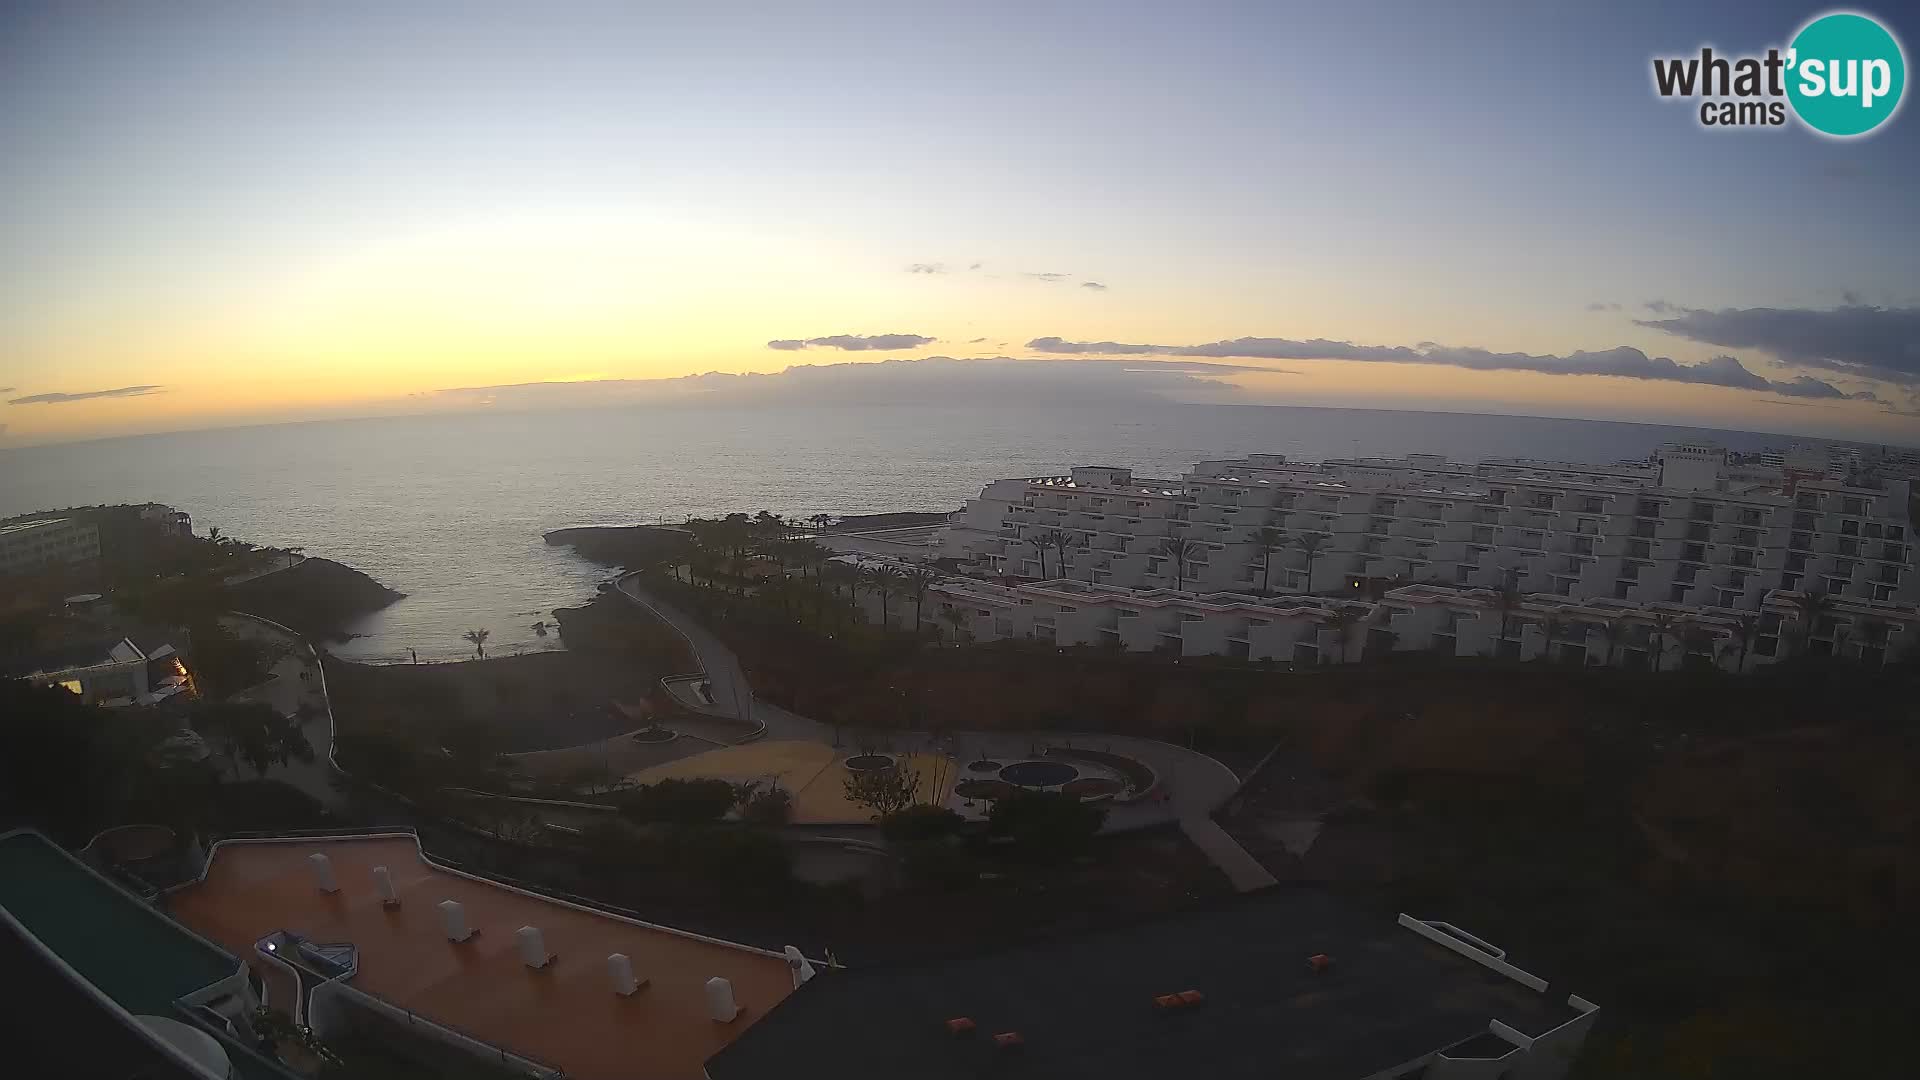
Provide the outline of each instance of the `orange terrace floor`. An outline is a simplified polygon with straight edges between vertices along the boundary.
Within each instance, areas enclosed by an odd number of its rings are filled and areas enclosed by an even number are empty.
[[[587,911],[432,867],[423,860],[413,837],[239,843],[219,846],[204,881],[170,896],[171,915],[239,956],[253,958],[255,941],[281,928],[318,942],[350,941],[359,948],[359,967],[351,986],[525,1056],[557,1066],[577,1080],[703,1077],[703,1062],[791,993],[791,974],[783,959],[760,951],[702,940]],[[731,1025],[714,1022],[706,1014],[704,984],[713,975],[730,979],[742,1014]],[[554,960],[542,971],[524,967],[514,945],[517,928],[539,926]],[[607,977],[606,956],[625,952],[648,985],[628,998],[613,993]],[[446,940],[436,905],[449,898],[461,902],[477,936],[460,945]],[[318,891],[307,860],[316,851],[328,854],[340,889],[331,895]],[[370,872],[375,865],[387,866],[403,902],[395,910],[382,907]]]

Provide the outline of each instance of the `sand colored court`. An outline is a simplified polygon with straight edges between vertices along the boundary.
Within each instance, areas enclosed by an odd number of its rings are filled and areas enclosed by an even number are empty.
[[[793,825],[864,824],[872,822],[871,812],[846,800],[844,789],[846,757],[857,754],[814,742],[775,740],[728,747],[688,757],[631,774],[631,780],[644,785],[667,779],[722,779],[734,784],[769,779],[794,794]],[[923,801],[943,805],[950,797],[958,769],[954,760],[944,755],[917,753],[891,756],[920,775],[919,797]]]

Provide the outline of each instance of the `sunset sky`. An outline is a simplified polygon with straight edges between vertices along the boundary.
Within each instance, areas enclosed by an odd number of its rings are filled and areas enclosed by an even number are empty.
[[[1831,142],[1796,128],[1714,133],[1650,89],[1650,56],[1780,46],[1819,7],[1806,5],[1266,4],[758,5],[78,2],[0,5],[0,446],[240,423],[482,406],[493,397],[435,392],[510,384],[651,379],[895,358],[1012,357],[1035,363],[1210,363],[1206,377],[1242,400],[1638,419],[1920,443],[1920,119],[1910,107],[1870,139]]]

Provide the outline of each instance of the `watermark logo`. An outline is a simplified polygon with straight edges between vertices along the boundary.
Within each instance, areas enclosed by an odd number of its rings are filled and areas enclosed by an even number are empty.
[[[1661,98],[1699,99],[1698,120],[1703,127],[1783,127],[1791,114],[1810,129],[1830,137],[1847,138],[1865,135],[1883,126],[1898,111],[1904,95],[1906,67],[1902,45],[1885,25],[1870,16],[1851,12],[1834,12],[1814,18],[1798,31],[1784,50],[1776,46],[1759,55],[1724,56],[1705,46],[1696,55],[1652,59],[1654,89]]]

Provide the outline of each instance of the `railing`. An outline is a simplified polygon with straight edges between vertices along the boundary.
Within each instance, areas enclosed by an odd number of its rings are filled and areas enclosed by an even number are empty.
[[[431,1020],[334,979],[315,987],[310,996],[308,1010],[310,1025],[318,1036],[327,1037],[355,1023],[345,1008],[357,1007],[463,1053],[479,1058],[496,1061],[502,1066],[542,1080],[557,1080],[565,1076],[564,1070],[547,1062],[510,1052],[473,1034],[441,1021]]]

